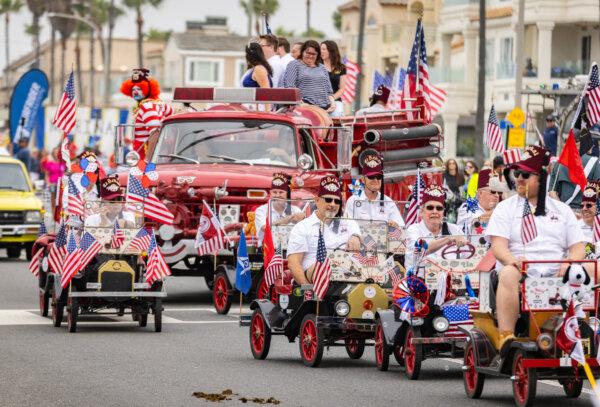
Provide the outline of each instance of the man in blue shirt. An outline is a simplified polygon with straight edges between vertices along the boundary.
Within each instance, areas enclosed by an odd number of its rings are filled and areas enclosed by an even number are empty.
[[[31,156],[30,151],[28,147],[29,141],[27,138],[20,138],[18,144],[19,149],[15,156],[18,159],[23,162],[28,172],[31,170]]]
[[[557,148],[558,128],[555,124],[555,119],[553,115],[548,115],[546,118],[546,127],[543,134],[545,148],[550,152],[552,156],[557,156]]]

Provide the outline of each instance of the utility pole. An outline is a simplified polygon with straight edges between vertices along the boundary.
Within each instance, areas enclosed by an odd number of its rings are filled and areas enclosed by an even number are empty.
[[[486,45],[486,0],[479,0],[479,45],[478,68],[478,78],[477,101],[475,132],[474,159],[480,165],[483,161],[483,149],[484,127],[485,95],[485,85]]]
[[[356,90],[356,94],[354,106],[355,111],[361,108],[361,104],[362,88],[362,84],[364,76],[363,67],[363,57],[364,35],[364,31],[366,15],[366,0],[361,0],[360,3],[359,31],[358,35],[357,54],[357,62],[359,73],[357,77]]]
[[[514,103],[515,107],[521,107],[522,103],[521,101],[522,81],[524,66],[524,6],[525,0],[519,0],[518,9],[518,19],[516,29],[516,48],[515,79],[515,99]]]
[[[310,31],[311,27],[310,20],[310,16],[311,2],[310,0],[306,0],[306,30],[307,36],[310,36]]]

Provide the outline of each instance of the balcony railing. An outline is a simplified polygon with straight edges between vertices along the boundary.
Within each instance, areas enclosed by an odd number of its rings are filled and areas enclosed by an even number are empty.
[[[583,74],[588,74],[591,63],[591,61],[579,60],[574,61],[564,61],[559,65],[551,67],[551,78],[567,78],[572,77],[576,75]]]

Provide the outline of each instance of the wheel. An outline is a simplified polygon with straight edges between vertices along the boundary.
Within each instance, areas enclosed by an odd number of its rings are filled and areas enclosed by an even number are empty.
[[[364,353],[365,347],[365,339],[345,339],[345,347],[349,357],[354,360],[360,359]]]
[[[313,314],[308,314],[303,318],[300,329],[299,347],[303,363],[307,366],[312,367],[317,367],[320,363],[322,358],[324,346],[323,343],[323,331],[316,326],[316,316]]]
[[[31,261],[33,254],[32,252],[33,248],[33,243],[30,243],[25,245],[25,249],[26,257],[27,261]],[[39,249],[42,250],[44,249]]]
[[[53,325],[56,327],[60,327],[62,322],[64,310],[64,306],[60,302],[60,298],[57,298],[55,291],[53,289],[52,296],[52,315]]]
[[[40,289],[39,296],[39,305],[40,315],[44,317],[47,317],[49,312],[49,305],[50,301],[49,294],[44,290]]]
[[[527,355],[525,351],[519,349],[516,352],[513,359],[512,370],[512,374],[514,377],[512,384],[515,402],[518,407],[527,407],[532,406],[536,395],[537,374],[535,369],[528,369],[523,366],[523,359],[525,359]]]
[[[485,378],[483,374],[476,372],[475,367],[475,361],[476,363],[474,346],[471,340],[466,348],[464,358],[463,379],[465,391],[468,397],[474,399],[480,398],[483,389]]]
[[[231,287],[227,278],[224,272],[219,272],[215,277],[213,287],[213,303],[216,310],[218,314],[227,314],[232,304],[232,297],[230,294]]]
[[[563,388],[565,393],[568,398],[577,398],[581,395],[583,386],[583,379],[570,379],[563,383]]]
[[[9,247],[6,249],[8,258],[13,259],[19,258],[21,254],[21,248],[19,247]]]
[[[403,346],[398,344],[394,348],[393,354],[396,361],[400,366],[404,366],[404,357]]]
[[[78,317],[79,309],[77,298],[69,297],[68,301],[67,310],[67,314],[68,332],[72,333],[76,332],[77,328],[77,321]]]
[[[416,345],[412,343],[412,339],[421,337],[419,327],[411,327],[409,326],[405,335],[404,350],[404,356],[405,374],[409,380],[417,380],[419,376],[423,358],[421,345]]]
[[[380,320],[377,321],[375,336],[375,356],[377,369],[381,371],[387,371],[389,367],[390,347],[386,343],[384,334],[382,324]]]
[[[142,314],[137,314],[137,318],[138,324],[140,327],[146,327],[147,325],[148,317],[148,313],[144,313]]]
[[[155,332],[161,332],[162,330],[162,301],[158,298],[155,303],[154,314],[154,324]]]
[[[271,331],[266,322],[260,309],[255,309],[252,315],[249,332],[250,348],[255,359],[264,360],[267,356],[270,348],[271,336]]]

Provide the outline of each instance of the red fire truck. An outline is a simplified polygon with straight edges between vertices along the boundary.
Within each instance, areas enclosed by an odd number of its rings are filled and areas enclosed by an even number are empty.
[[[164,201],[175,216],[174,225],[156,225],[160,247],[174,275],[203,276],[212,290],[215,307],[219,313],[227,313],[234,297],[232,287],[235,277],[235,256],[233,250],[224,250],[212,256],[199,256],[194,246],[203,200],[212,206],[232,241],[236,241],[236,234],[248,220],[248,214],[267,201],[273,173],[283,171],[292,176],[294,189],[291,198],[307,198],[313,196],[323,175],[335,173],[348,185],[358,173],[358,157],[370,149],[380,151],[385,158],[387,192],[396,199],[405,198],[419,162],[428,164],[422,173],[433,174],[440,170],[431,166],[431,160],[439,155],[443,142],[440,126],[424,122],[422,108],[356,117],[352,116],[333,121],[319,108],[301,105],[298,89],[208,88],[176,88],[173,101],[183,104],[187,112],[175,114],[165,119],[160,133],[149,139],[147,157],[155,164],[160,177],[153,185],[155,194]],[[262,262],[252,262],[254,278],[253,293],[257,291],[262,275]],[[122,125],[117,131],[117,150],[122,153],[128,132]],[[260,105],[277,106],[277,111],[260,112]]]

